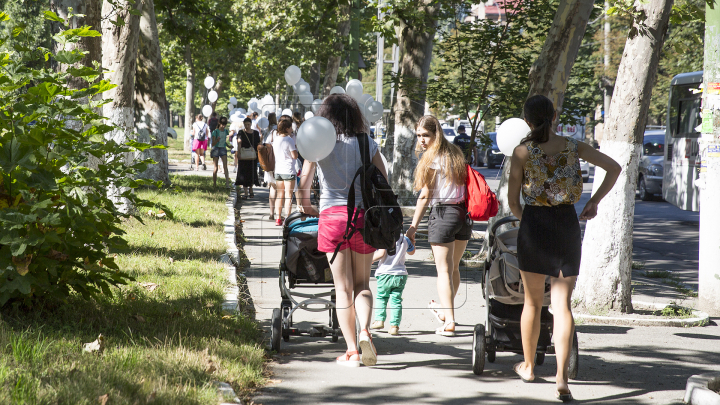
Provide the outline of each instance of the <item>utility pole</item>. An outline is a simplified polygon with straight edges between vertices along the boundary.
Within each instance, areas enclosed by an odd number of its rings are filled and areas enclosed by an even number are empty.
[[[605,0],[604,7],[604,74],[606,78],[609,70],[610,60],[610,39],[611,27],[608,13],[609,7],[609,2]],[[603,83],[603,106],[604,116],[603,123],[608,122],[610,105],[611,99],[607,83]]]
[[[360,0],[351,0],[351,23],[349,35],[349,65],[350,69],[349,74],[349,79],[359,79],[359,62],[360,56],[359,52],[360,34]]]
[[[700,149],[702,160],[699,182],[700,192],[700,232],[699,255],[699,308],[712,316],[720,316],[720,246],[720,211],[717,203],[720,198],[720,7],[706,6],[705,44],[704,61],[704,88],[702,104],[703,108],[703,116],[711,120],[703,119]]]

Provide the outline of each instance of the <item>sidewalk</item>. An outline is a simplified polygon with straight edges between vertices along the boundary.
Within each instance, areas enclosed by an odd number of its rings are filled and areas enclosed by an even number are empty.
[[[554,399],[555,356],[548,355],[544,365],[536,368],[539,384],[525,385],[512,371],[512,365],[521,360],[521,356],[507,353],[498,353],[496,363],[487,362],[483,376],[475,376],[471,369],[472,328],[486,318],[478,270],[462,270],[463,282],[457,300],[458,337],[446,338],[433,334],[439,325],[426,306],[429,299],[437,299],[434,263],[429,260],[430,248],[426,241],[418,240],[418,253],[408,258],[407,264],[410,275],[404,295],[404,309],[400,336],[392,337],[384,331],[373,334],[379,357],[377,366],[352,369],[337,366],[333,360],[345,350],[343,338],[333,344],[329,338],[291,337],[289,342],[282,342],[281,353],[276,355],[270,367],[274,383],[262,389],[254,400],[255,404],[399,404],[438,403],[529,404],[560,403]],[[578,379],[570,382],[576,402],[636,404],[681,404],[687,378],[694,374],[717,370],[720,363],[720,327],[712,323],[704,328],[620,327],[582,324],[577,326],[580,350],[580,365]],[[241,215],[246,240],[245,251],[251,263],[246,272],[258,319],[265,330],[268,342],[272,309],[279,308],[278,267],[281,252],[280,229],[267,219],[269,214],[267,189],[257,187],[254,199],[242,201]],[[327,324],[327,312],[317,313],[297,311],[293,319],[296,324]],[[375,281],[371,276],[371,288],[375,290]]]

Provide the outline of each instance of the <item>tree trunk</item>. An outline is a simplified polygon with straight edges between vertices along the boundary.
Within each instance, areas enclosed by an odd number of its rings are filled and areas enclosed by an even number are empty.
[[[184,148],[187,152],[191,151],[192,144],[191,146],[192,127],[195,117],[194,118],[195,110],[194,102],[195,90],[195,71],[193,63],[192,48],[190,44],[188,43],[185,48],[186,78],[186,100],[185,113]]]
[[[111,23],[109,19],[103,21],[102,26],[102,66],[109,71],[104,77],[117,87],[104,93],[103,97],[112,101],[103,106],[103,115],[118,128],[107,135],[112,140],[120,144],[124,143],[130,139],[134,128],[133,121],[133,103],[135,96],[135,80],[140,17],[132,14],[127,9],[132,6],[126,0],[118,1],[118,8],[109,2],[103,3],[102,14],[106,16],[113,14],[126,23],[120,27]],[[111,196],[121,210],[126,211],[132,209],[126,200],[118,197],[124,190],[111,190]],[[142,3],[138,1],[132,7],[139,11],[142,7]],[[133,156],[125,156],[126,163],[132,161]]]
[[[328,60],[323,88],[323,96],[326,96],[330,94],[330,89],[335,86],[342,56],[342,52],[344,47],[343,42],[343,38],[348,36],[350,28],[350,5],[349,1],[345,0],[338,6],[338,24],[337,28],[338,38],[333,45],[332,54],[328,59]]]
[[[593,8],[593,2],[578,0],[562,0],[558,6],[554,20],[540,54],[531,68],[529,75],[530,87],[529,96],[540,94],[547,96],[553,102],[560,117],[565,92],[572,68],[585,32],[587,23]],[[507,198],[510,163],[510,157],[506,157],[503,165],[501,178],[497,194],[499,202],[498,216],[490,219],[488,228],[498,219],[512,215]],[[519,115],[523,111],[518,111]]]
[[[417,164],[417,159],[414,152],[415,140],[415,125],[424,114],[427,79],[430,67],[438,6],[429,0],[424,0],[420,8],[424,16],[424,20],[416,20],[416,26],[410,26],[401,18],[398,29],[400,33],[399,42],[401,57],[399,73],[402,83],[397,92],[397,99],[395,107],[393,157],[392,162],[392,186],[399,198],[401,204],[410,205],[414,203],[413,183],[414,177],[414,170]]]
[[[639,160],[646,120],[651,99],[652,88],[656,78],[660,52],[663,45],[673,4],[673,0],[657,0],[649,3],[637,0],[634,7],[643,13],[635,18],[627,40],[619,68],[602,146],[602,151],[617,161],[623,170],[615,186],[599,206],[597,217],[587,223],[583,244],[583,257],[574,300],[577,307],[589,311],[600,309],[632,312],[631,293],[632,241],[635,197]],[[602,169],[596,168],[593,192],[598,188],[605,174]]]
[[[138,134],[138,141],[154,145],[162,145],[167,146],[167,117],[163,67],[153,0],[143,0],[143,13],[140,18],[138,48],[138,59],[136,71],[135,102],[135,129]],[[150,158],[158,163],[150,166],[140,177],[160,181],[169,184],[168,153],[166,149],[149,149],[142,153],[142,159]]]

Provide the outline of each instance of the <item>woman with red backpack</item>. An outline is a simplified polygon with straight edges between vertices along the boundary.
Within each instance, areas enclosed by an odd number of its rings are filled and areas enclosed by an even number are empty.
[[[466,160],[460,148],[445,139],[440,122],[433,116],[427,115],[419,120],[416,127],[417,140],[416,153],[421,156],[415,171],[414,189],[420,191],[414,216],[406,235],[415,243],[415,234],[429,204],[431,207],[428,224],[428,238],[435,261],[438,275],[437,285],[440,303],[431,300],[428,306],[443,325],[435,331],[442,336],[455,336],[454,300],[460,284],[459,264],[472,233],[472,221],[467,214],[466,201],[466,183],[467,177]]]

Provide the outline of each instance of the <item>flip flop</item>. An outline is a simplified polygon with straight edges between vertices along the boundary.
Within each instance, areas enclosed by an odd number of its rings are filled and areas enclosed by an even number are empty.
[[[524,383],[532,383],[535,381],[534,379],[530,380],[528,380],[525,378],[523,376],[519,371],[519,367],[525,362],[518,362],[520,363],[516,363],[513,367],[513,370],[521,379]]]
[[[441,327],[437,328],[435,333],[439,335],[448,337],[452,337],[456,335],[455,330],[446,330],[447,326],[451,324],[453,324],[453,326],[457,326],[455,322],[446,322],[448,323],[444,323]]]
[[[433,300],[430,300],[429,304],[428,302],[428,307],[434,315],[439,322],[443,324],[445,323],[445,320],[440,318],[441,313],[444,319],[444,313],[441,311],[437,310],[435,306],[440,306],[440,304],[439,304]]]
[[[343,366],[348,367],[359,367],[360,365],[360,361],[358,360],[350,360],[351,355],[352,356],[359,355],[359,351],[346,351],[346,353],[336,358],[336,363]]]
[[[569,392],[563,394],[558,391],[556,391],[556,399],[557,399],[563,402],[570,402],[574,400],[572,395],[570,391],[567,391]]]

